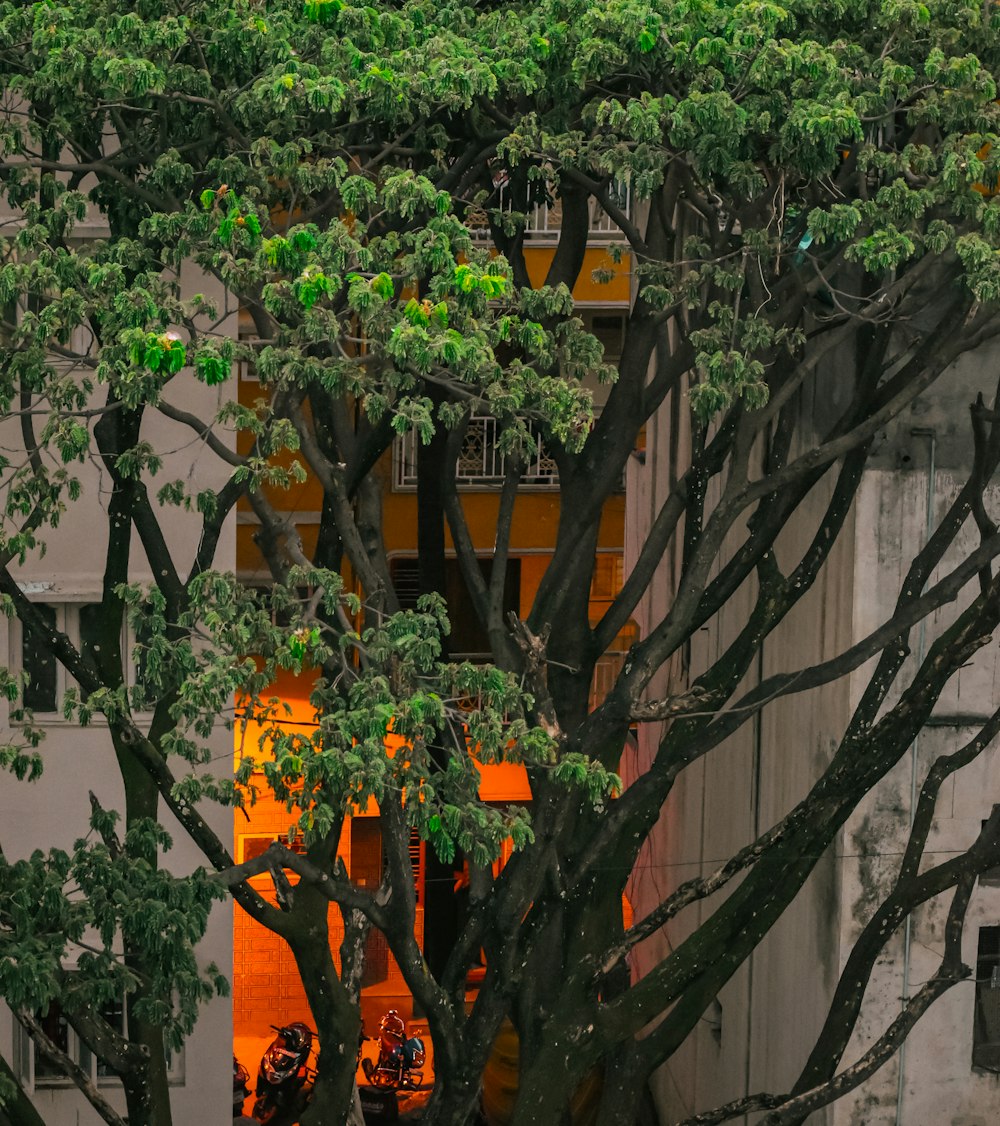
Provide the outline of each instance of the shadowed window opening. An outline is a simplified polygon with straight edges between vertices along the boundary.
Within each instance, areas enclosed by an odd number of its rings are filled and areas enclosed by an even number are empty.
[[[977,958],[973,1050],[973,1066],[993,1072],[1000,1072],[1000,926],[980,927]]]

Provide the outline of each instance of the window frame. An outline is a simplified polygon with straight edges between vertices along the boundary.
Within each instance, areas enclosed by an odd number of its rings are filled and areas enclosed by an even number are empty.
[[[418,557],[417,552],[400,550],[388,553],[389,571],[403,609],[414,609],[418,595],[416,589]],[[462,607],[470,616],[468,620],[473,622],[472,633],[485,633],[476,616],[470,595],[467,589],[457,552],[445,551],[446,579],[446,594],[453,594],[458,587],[464,588],[468,604]],[[528,552],[514,551],[508,554],[504,596],[506,610],[520,611],[522,585],[522,561]],[[449,659],[477,664],[493,663],[492,649],[455,650],[450,652]],[[457,604],[456,600],[446,598],[452,625],[451,644],[460,636],[464,627],[458,625],[458,619],[453,617]],[[494,557],[490,552],[476,552],[476,560],[484,571],[484,577],[489,582],[489,570]],[[401,590],[399,584],[399,570],[408,564],[413,569],[409,584]]]
[[[75,646],[80,644],[78,606],[86,604],[86,599],[57,601],[44,598],[30,598],[33,604],[53,609],[55,613],[54,628],[67,636]],[[53,709],[32,710],[34,722],[48,724],[65,722],[60,706],[67,688],[75,684],[60,660],[53,657],[55,664],[55,705]],[[20,674],[25,671],[24,651],[25,639],[25,627],[21,619],[15,616],[11,620],[11,627],[9,632],[10,668]],[[17,702],[11,705],[15,708],[24,707],[22,693]]]
[[[61,1074],[38,1076],[36,1066],[39,1050],[28,1032],[12,1013],[13,1029],[13,1060],[15,1073],[29,1095],[42,1090],[58,1090],[75,1089],[75,1082],[69,1077]],[[113,1088],[122,1086],[120,1078],[113,1074],[100,1074],[98,1058],[81,1039],[70,1022],[66,1020],[67,1036],[67,1055],[87,1073],[90,1081],[99,1087]],[[168,1085],[172,1087],[184,1086],[186,1079],[186,1053],[184,1045],[177,1053],[165,1046]],[[122,997],[122,1034],[127,1036],[128,1021],[127,1005]]]
[[[57,600],[39,597],[29,598],[32,603],[55,609],[55,628],[66,636],[75,647],[82,652],[81,612],[85,607],[100,605],[100,594]],[[79,726],[78,719],[65,719],[61,707],[67,688],[80,687],[58,658],[53,658],[55,662],[55,708],[51,710],[33,710],[33,723],[46,726]],[[131,623],[126,620],[123,624],[120,640],[125,688],[131,702],[131,693],[137,682],[138,671],[133,658],[137,637]],[[8,632],[9,668],[19,674],[24,670],[24,623],[16,616],[11,619]],[[149,718],[152,714],[151,709],[138,710],[132,709],[133,717],[139,719]],[[103,716],[95,715],[91,722],[103,721]],[[14,703],[11,708],[18,708],[21,703]]]

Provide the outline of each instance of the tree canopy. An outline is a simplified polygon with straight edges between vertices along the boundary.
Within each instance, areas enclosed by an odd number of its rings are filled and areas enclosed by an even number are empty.
[[[716,995],[779,919],[861,799],[901,757],[947,683],[999,623],[1000,589],[991,567],[1000,539],[982,498],[1000,457],[995,407],[973,409],[970,477],[927,545],[913,552],[893,616],[833,658],[742,688],[763,644],[815,584],[843,528],[876,437],[950,366],[1000,331],[999,14],[971,0],[812,3],[537,0],[532,4],[413,0],[363,5],[341,1],[60,3],[0,5],[0,166],[6,203],[0,272],[4,603],[76,680],[64,712],[80,723],[103,717],[126,783],[125,838],[98,808],[89,844],[0,868],[0,990],[25,1016],[49,997],[84,988],[78,1033],[98,1045],[88,984],[60,982],[52,924],[102,929],[101,972],[122,953],[138,1007],[139,1075],[156,1054],[156,1016],[178,996],[177,1033],[207,989],[191,954],[209,887],[230,884],[238,903],[292,945],[322,1042],[316,1098],[303,1121],[327,1121],[347,1105],[354,1068],[361,952],[367,927],[380,928],[431,1025],[438,1070],[429,1123],[470,1122],[493,1037],[509,1017],[523,1046],[516,1124],[557,1121],[586,1073],[602,1067],[601,1124],[637,1116],[647,1078],[682,1045]],[[626,930],[619,904],[629,873],[678,777],[779,698],[830,684],[874,659],[872,675],[816,784],[715,873],[686,883]],[[816,1049],[787,1095],[763,1094],[690,1120],[708,1123],[767,1108],[771,1123],[797,1121],[882,1062],[931,999],[956,977],[956,953],[857,1069],[837,1074],[872,964],[910,907],[952,889],[956,934],[975,874],[1000,862],[992,820],[967,854],[920,871],[936,789],[996,734],[997,714],[965,750],[930,776],[896,884],[857,946]],[[267,687],[277,670],[316,668],[314,736],[275,735],[263,782],[294,810],[306,852],[275,846],[257,866],[301,876],[284,912],[263,901],[198,809],[202,801],[244,804],[261,778],[249,754],[234,776],[205,772],[206,742],[221,717],[276,719]],[[648,427],[669,408],[680,418],[674,471],[622,587],[596,622],[588,603],[601,519]],[[75,639],[46,620],[18,583],[74,505],[108,523],[101,601],[89,638]],[[513,515],[539,436],[558,467],[560,504],[554,553],[525,621],[506,617],[503,591]],[[416,945],[408,840],[413,827],[446,859],[459,847],[471,862],[470,912],[450,951],[426,960]],[[388,565],[376,467],[397,434],[417,433],[421,607],[403,610]],[[481,571],[452,468],[473,413],[497,418],[504,461],[490,571]],[[441,601],[446,526],[494,659],[491,667],[450,663]],[[371,795],[379,799],[389,863],[382,888],[359,889],[333,864],[345,816]],[[632,290],[619,362],[610,366],[572,301],[581,277],[610,285],[617,264],[629,270]],[[672,594],[595,711],[587,707],[594,672],[672,558]],[[239,498],[250,500],[273,586],[248,590],[214,563]],[[490,809],[475,796],[475,756],[524,760],[532,787],[532,811]],[[174,881],[156,867],[156,809],[169,808],[218,874]],[[724,888],[699,927],[640,981],[630,980],[625,956],[665,923]],[[220,484],[167,476],[154,419],[184,427],[215,462]],[[680,667],[689,642],[743,591],[753,592],[747,617],[706,668]],[[309,473],[324,490],[318,542],[307,550],[280,503],[282,489]],[[166,947],[129,922],[148,900],[176,895],[198,910]],[[19,714],[0,760],[20,778],[44,769],[44,744],[29,715]],[[631,726],[662,723],[648,769],[618,796],[616,770]],[[533,276],[528,224],[537,207],[559,208],[559,240],[542,277]],[[961,610],[916,664],[904,662],[912,629],[962,593]],[[127,867],[125,909],[67,889]],[[164,1078],[152,1101],[126,1079],[131,1123],[169,1121]],[[791,561],[774,544],[805,511],[817,514],[818,529]],[[171,543],[163,514],[173,506],[200,523],[195,548]],[[236,364],[255,364],[262,397],[247,407],[232,392]],[[471,1014],[464,1011],[464,977],[483,947],[488,971]],[[130,616],[143,658],[131,687],[118,640]],[[326,913],[332,899],[346,920],[339,974],[330,955]],[[594,216],[617,233],[596,269],[586,253]],[[189,410],[190,380],[221,389],[217,411]],[[517,851],[497,877],[489,865],[509,836]],[[253,341],[233,331],[238,310],[253,321]],[[16,704],[24,687],[11,669],[2,686]],[[966,551],[959,533],[972,520],[979,543]],[[25,920],[25,895],[48,905]],[[413,753],[389,755],[390,734]]]

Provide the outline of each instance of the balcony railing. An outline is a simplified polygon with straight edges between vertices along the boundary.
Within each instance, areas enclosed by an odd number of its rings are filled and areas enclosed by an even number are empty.
[[[562,222],[562,202],[557,198],[550,204],[538,204],[527,212],[525,234],[526,239],[540,241],[558,241]],[[612,240],[621,236],[621,230],[604,210],[596,199],[591,198],[588,238],[592,241]],[[608,195],[623,214],[631,218],[632,202],[630,186],[624,181],[615,181],[608,187]],[[513,210],[506,182],[498,185],[499,200],[496,205],[499,210],[508,211]],[[489,237],[489,229],[484,217],[481,225],[472,229],[484,239]]]
[[[470,418],[455,467],[458,489],[486,488],[501,485],[505,475],[505,458],[498,446],[499,424],[493,416],[475,415]],[[537,444],[537,454],[526,463],[520,482],[522,487],[541,490],[558,488],[558,474],[555,461],[546,450],[540,431],[528,424]],[[415,489],[417,482],[417,456],[419,439],[413,430],[396,439],[394,446],[393,486],[396,491]]]

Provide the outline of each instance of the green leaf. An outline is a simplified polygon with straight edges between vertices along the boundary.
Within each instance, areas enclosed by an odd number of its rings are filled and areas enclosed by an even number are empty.
[[[386,300],[391,299],[394,295],[394,285],[392,279],[389,274],[382,272],[370,280],[370,288],[381,297]]]

